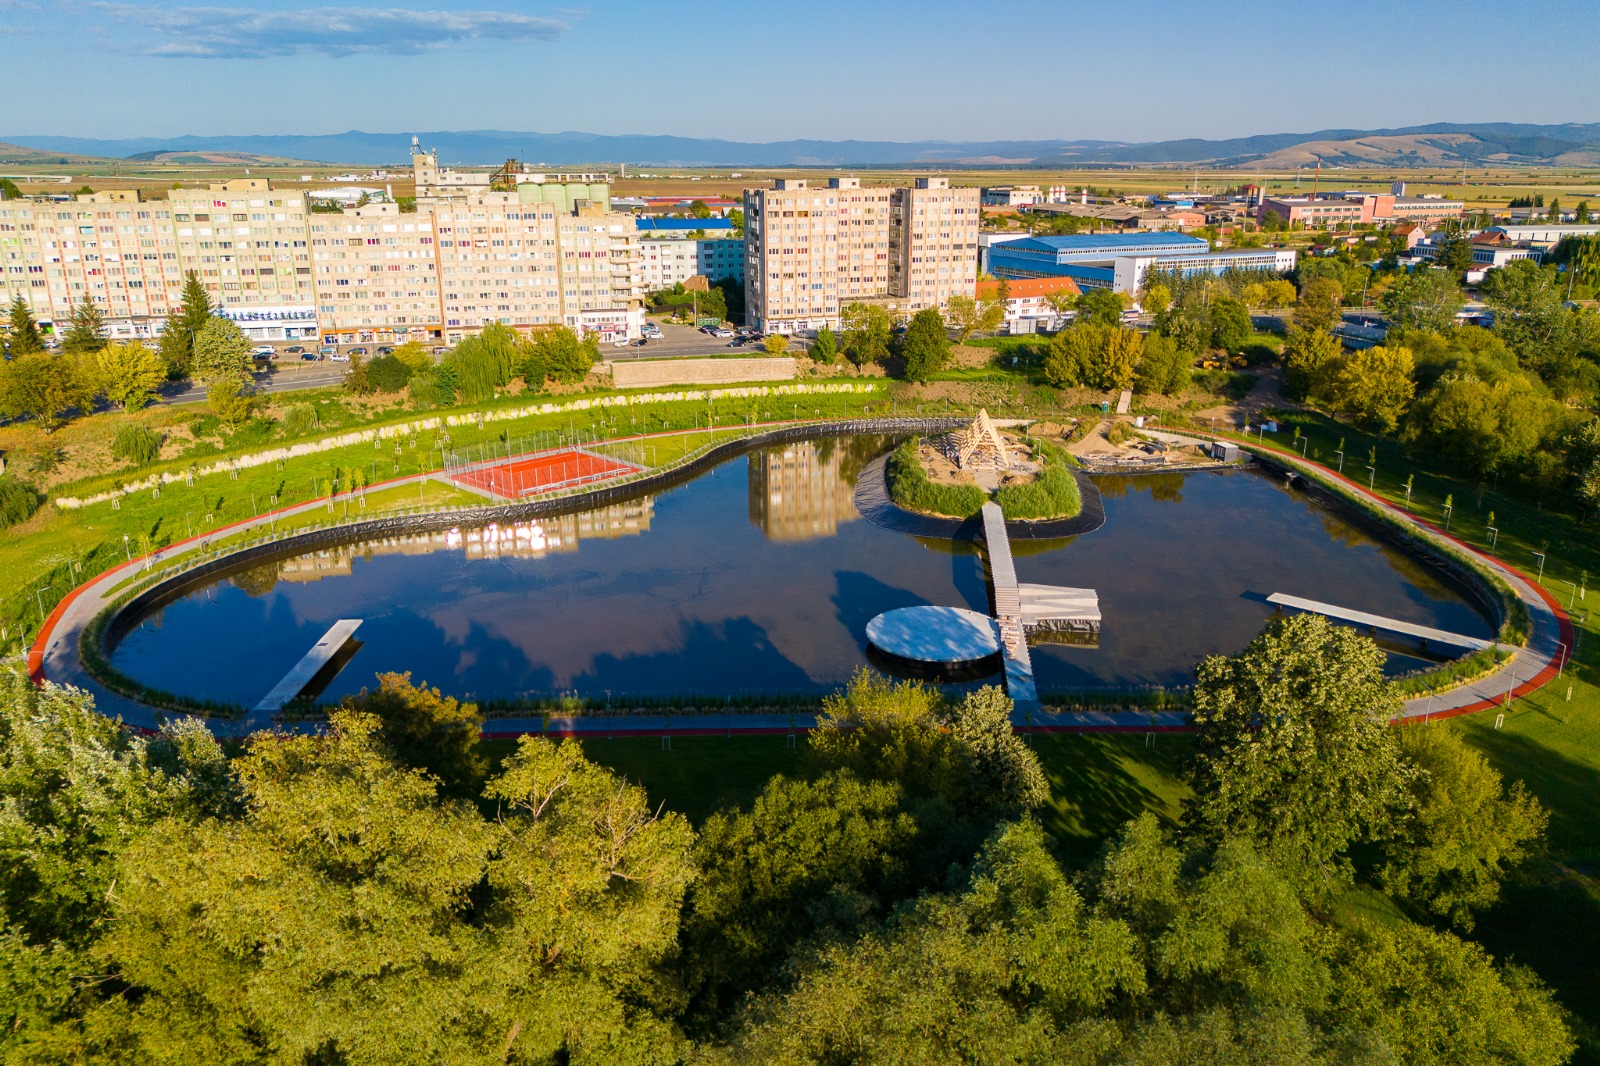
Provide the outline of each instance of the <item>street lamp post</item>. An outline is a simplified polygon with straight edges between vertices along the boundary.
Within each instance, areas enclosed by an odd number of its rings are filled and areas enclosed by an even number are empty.
[[[129,546],[129,534],[124,534],[123,536],[125,548],[125,556],[128,562],[131,562],[131,550]]]
[[[1535,551],[1531,553],[1539,559],[1538,576],[1536,579],[1542,581],[1542,575],[1545,565],[1546,557],[1544,552]]]
[[[1370,465],[1366,467],[1369,471],[1369,491],[1374,489],[1375,481],[1375,466]]]
[[[1344,454],[1343,450],[1336,450],[1335,454],[1338,458],[1338,472],[1342,474],[1342,469],[1344,458]]]
[[[1557,642],[1559,650],[1557,655],[1558,673],[1558,680],[1564,672],[1564,663],[1566,656],[1566,644],[1559,640]]]
[[[36,589],[36,601],[38,605],[41,630],[45,620],[45,613],[42,604],[42,592],[53,588],[52,584],[46,584]]]

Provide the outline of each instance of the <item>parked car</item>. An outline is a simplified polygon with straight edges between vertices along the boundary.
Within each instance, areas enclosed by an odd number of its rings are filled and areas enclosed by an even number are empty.
[[[308,351],[303,351],[299,357],[304,361],[317,361],[323,357],[319,354]]]
[[[446,346],[438,345],[430,349],[431,354],[438,356],[447,354],[450,349]]]
[[[653,323],[645,325],[642,330],[643,335],[648,338],[657,339],[662,336],[662,331],[660,327]]]
[[[730,338],[736,335],[733,330],[725,328],[718,328],[714,330],[712,335],[718,338]]]
[[[367,348],[363,347],[356,347],[349,350],[349,355],[363,357],[367,356],[368,352]]]
[[[355,349],[350,353],[342,353],[336,352],[328,357],[329,361],[340,362],[349,362],[352,354],[361,354],[362,349]]]
[[[251,354],[255,356],[269,358],[273,357],[276,353],[276,349],[271,345],[258,345],[251,349]]]
[[[379,346],[374,351],[376,356],[380,357],[384,356],[391,355],[393,351],[392,347],[386,346]]]
[[[291,345],[284,350],[286,355],[301,355],[305,353],[307,349],[301,345]]]
[[[627,337],[623,337],[612,341],[612,346],[615,348],[625,348],[629,346],[630,343]]]
[[[648,344],[649,338],[647,337],[642,337],[633,342],[634,346],[643,347]]]
[[[331,346],[323,346],[318,353],[318,358],[329,358],[337,353],[337,347]]]

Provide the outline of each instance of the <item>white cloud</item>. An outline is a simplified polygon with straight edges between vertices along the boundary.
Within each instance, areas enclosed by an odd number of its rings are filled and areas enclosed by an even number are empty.
[[[492,11],[420,11],[401,8],[329,7],[279,11],[226,7],[194,7],[160,8],[121,3],[97,3],[91,6],[119,21],[143,27],[158,38],[151,47],[129,46],[146,55],[182,58],[266,58],[308,53],[337,57],[359,54],[413,54],[468,40],[554,40],[564,33],[569,24],[559,19]]]

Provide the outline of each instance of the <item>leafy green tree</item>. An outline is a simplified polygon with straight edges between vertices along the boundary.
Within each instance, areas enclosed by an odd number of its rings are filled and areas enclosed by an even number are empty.
[[[1372,641],[1317,615],[1298,615],[1274,621],[1237,657],[1210,656],[1198,665],[1192,699],[1196,751],[1188,776],[1197,796],[1187,815],[1197,832],[1208,841],[1238,840],[1252,845],[1295,880],[1310,885],[1349,879],[1348,847],[1387,833],[1395,809],[1403,804],[1410,774],[1387,723],[1399,710],[1400,700],[1383,674],[1384,655]]]
[[[369,395],[375,390],[370,379],[369,368],[366,358],[353,350],[349,355],[349,360],[344,379],[344,387],[353,394],[359,396]]]
[[[1338,974],[1328,1012],[1345,1024],[1369,1029],[1391,1049],[1394,1061],[1413,1066],[1447,1066],[1471,1062],[1550,1066],[1566,1062],[1576,1048],[1559,1006],[1529,971],[1518,967],[1496,967],[1482,947],[1408,923],[1385,924],[1363,923],[1336,938],[1332,956]],[[1471,1012],[1460,1011],[1455,1005],[1468,1001],[1480,1006]]]
[[[1075,322],[1111,327],[1120,327],[1124,306],[1119,294],[1107,288],[1092,288],[1078,296],[1075,304],[1076,314]]]
[[[900,346],[905,365],[904,374],[909,381],[925,382],[931,373],[937,372],[948,361],[950,345],[944,321],[937,308],[925,308],[912,317]]]
[[[34,418],[46,433],[51,433],[63,423],[69,411],[87,411],[96,396],[95,381],[77,356],[53,354],[41,350],[29,354],[15,355],[0,366],[0,413],[11,417],[28,416]]]
[[[238,380],[230,378],[219,378],[211,383],[207,390],[207,402],[212,412],[224,426],[234,429],[242,425],[252,417],[256,409],[256,400],[247,387]]]
[[[1173,338],[1154,332],[1145,336],[1142,355],[1138,365],[1135,382],[1140,392],[1179,395],[1190,386],[1192,357],[1179,348]]]
[[[175,381],[187,378],[192,368],[192,337],[181,323],[181,317],[179,311],[173,311],[164,322],[159,335],[157,352],[166,368],[167,379]]]
[[[1528,462],[1552,438],[1561,436],[1569,419],[1566,406],[1548,396],[1536,380],[1520,372],[1492,383],[1481,380],[1470,372],[1449,372],[1417,400],[1407,420],[1406,439],[1422,443],[1430,454],[1440,455],[1479,477],[1496,470],[1510,470]]]
[[[788,348],[788,338],[781,334],[770,334],[764,338],[763,346],[768,355],[781,356]]]
[[[158,459],[164,439],[162,434],[145,426],[127,424],[119,428],[113,441],[111,453],[113,459],[128,461],[135,467],[147,466]]]
[[[213,317],[213,309],[208,295],[197,273],[192,270],[186,273],[180,306],[169,315],[160,334],[160,353],[168,368],[168,377],[175,380],[191,376],[194,365],[194,345],[199,335]]]
[[[1370,348],[1341,353],[1325,362],[1311,394],[1311,398],[1335,411],[1349,413],[1363,423],[1386,432],[1395,429],[1411,402],[1416,388],[1412,378],[1413,358],[1409,349],[1402,346],[1375,346]]]
[[[193,349],[192,373],[208,386],[226,382],[241,386],[250,380],[252,365],[249,340],[237,324],[229,319],[213,317],[195,334]]]
[[[903,808],[901,789],[891,780],[864,781],[848,771],[834,771],[812,782],[773,777],[748,811],[718,812],[705,821],[695,848],[699,874],[688,896],[683,931],[687,980],[697,1001],[693,1009],[703,1024],[715,1021],[742,992],[771,983],[779,966],[795,948],[813,939],[858,935],[866,923],[885,919],[888,907],[914,890],[907,855],[916,845],[920,831],[915,818]]]
[[[159,354],[138,341],[105,344],[88,357],[88,365],[97,390],[110,402],[128,411],[138,410],[150,402],[167,375],[167,369]]]
[[[484,794],[503,810],[487,877],[491,898],[482,910],[493,938],[491,965],[506,1007],[491,1031],[507,1035],[492,1048],[531,1062],[564,1061],[575,1064],[628,1063],[645,1064],[682,1059],[687,1050],[675,1028],[659,1019],[677,1005],[673,992],[660,986],[659,969],[676,948],[686,889],[693,878],[693,830],[681,815],[653,810],[644,791],[585,759],[579,744],[525,736]]]
[[[29,303],[19,294],[13,297],[9,310],[9,333],[8,337],[9,353],[12,358],[35,354],[45,349]]]
[[[1248,309],[1243,302],[1229,297],[1220,297],[1212,302],[1210,309],[1210,321],[1212,328],[1212,345],[1232,351],[1241,350],[1249,340],[1253,331]]]
[[[104,333],[104,321],[100,310],[86,294],[81,301],[73,307],[69,326],[62,339],[63,350],[69,354],[83,354],[97,352],[107,344]]]
[[[893,320],[889,310],[881,305],[858,303],[846,304],[841,310],[842,337],[841,350],[856,367],[882,362],[889,357]]]
[[[1109,338],[1110,327],[1084,323],[1077,323],[1060,331],[1052,338],[1044,363],[1045,377],[1050,384],[1059,388],[1083,386],[1089,382],[1100,353]]]
[[[829,328],[825,326],[817,330],[817,335],[810,347],[810,355],[814,362],[821,364],[830,364],[836,361],[838,350],[837,335]]]
[[[485,718],[477,706],[444,696],[438,689],[411,684],[410,674],[389,672],[377,675],[378,686],[376,690],[362,689],[359,694],[346,697],[341,704],[346,709],[375,716],[380,723],[378,735],[403,765],[429,773],[439,781],[441,794],[466,798],[478,795],[489,767],[479,748],[479,739]]]
[[[800,960],[794,989],[757,1000],[726,1053],[738,1063],[1087,1062],[1072,1051],[1079,1041],[1065,1030],[1072,1021],[1092,1016],[1127,994],[1140,991],[1140,967],[1125,925],[1088,914],[1082,898],[1050,856],[1038,825],[1027,822],[1003,825],[985,845],[959,894],[926,896],[897,916],[888,929],[851,944],[829,944]]]
[[[1456,314],[1465,303],[1456,280],[1446,271],[1425,267],[1419,267],[1411,272],[1396,279],[1384,292],[1379,303],[1392,328],[1441,332],[1454,326]]]
[[[963,698],[947,716],[949,734],[970,776],[969,790],[986,806],[997,808],[1036,809],[1048,802],[1050,789],[1037,756],[1016,734],[1012,721],[1013,703],[1003,690],[994,686],[986,686]]]
[[[1140,305],[1147,314],[1158,316],[1166,312],[1173,302],[1172,293],[1168,286],[1160,282],[1147,282],[1142,290],[1140,298]]]
[[[1482,755],[1465,744],[1456,730],[1440,727],[1402,729],[1399,736],[1401,752],[1419,771],[1411,780],[1412,802],[1408,818],[1400,824],[1386,848],[1386,860],[1380,872],[1384,886],[1391,894],[1412,900],[1463,928],[1472,929],[1474,911],[1490,907],[1498,898],[1500,882],[1540,839],[1548,821],[1547,814],[1517,780],[1508,788]]]
[[[598,340],[593,334],[581,340],[574,331],[564,326],[549,326],[534,331],[529,343],[522,347],[522,364],[524,381],[531,387],[541,387],[543,383],[542,377],[536,386],[529,375],[530,371],[536,372],[541,365],[548,376],[564,382],[581,381],[599,360]]]
[[[1458,230],[1447,237],[1444,241],[1435,258],[1435,264],[1450,273],[1459,276],[1471,268],[1473,263],[1473,247],[1465,234]]]
[[[1525,361],[1548,363],[1557,353],[1563,339],[1563,330],[1571,316],[1563,308],[1564,288],[1555,267],[1541,265],[1531,260],[1519,260],[1488,273],[1479,288],[1486,302],[1495,312],[1495,333]]]
[[[1316,277],[1304,282],[1293,312],[1293,325],[1304,331],[1330,331],[1340,320],[1340,307],[1343,297],[1343,291],[1339,281],[1325,277]]]
[[[1292,394],[1303,397],[1319,390],[1324,380],[1326,370],[1342,353],[1342,347],[1332,334],[1322,330],[1303,330],[1298,327],[1290,327],[1284,354],[1289,389]]]

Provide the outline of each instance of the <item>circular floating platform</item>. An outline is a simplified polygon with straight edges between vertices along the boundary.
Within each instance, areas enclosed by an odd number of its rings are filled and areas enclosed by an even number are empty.
[[[1001,649],[996,622],[987,615],[962,608],[929,605],[898,609],[879,614],[866,625],[868,641],[879,651],[900,660],[929,666],[954,667],[975,664],[998,655]]]

